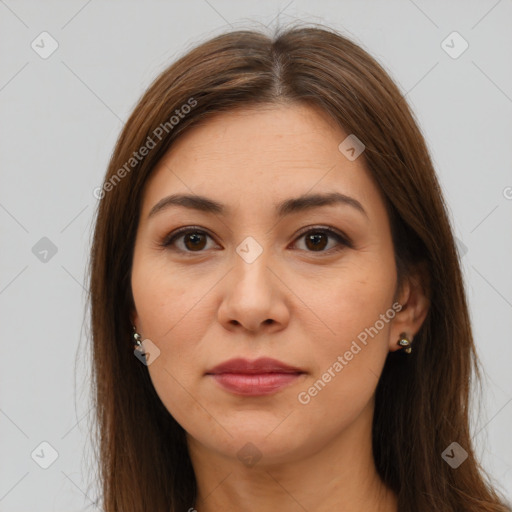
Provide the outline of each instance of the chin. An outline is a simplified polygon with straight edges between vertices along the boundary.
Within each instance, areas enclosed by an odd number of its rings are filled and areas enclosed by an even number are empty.
[[[237,459],[243,464],[250,467],[256,464],[260,467],[289,463],[299,459],[307,454],[308,443],[304,433],[298,434],[296,429],[285,428],[279,427],[280,421],[264,422],[249,421],[245,423],[241,422],[235,427],[230,427],[227,423],[223,424],[229,434],[223,431],[224,435],[220,438],[217,436],[213,439],[210,432],[200,432],[198,436],[194,436],[200,443],[221,454],[225,457]],[[314,453],[313,446],[310,451]]]

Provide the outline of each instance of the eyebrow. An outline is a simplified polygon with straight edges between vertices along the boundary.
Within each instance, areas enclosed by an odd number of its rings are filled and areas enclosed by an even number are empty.
[[[336,192],[331,193],[317,194],[307,194],[294,198],[288,199],[276,205],[276,217],[282,218],[288,215],[296,213],[310,210],[314,208],[339,204],[350,206],[358,211],[368,217],[367,213],[359,201],[347,195]],[[149,213],[148,218],[152,217],[158,213],[172,206],[178,206],[203,212],[224,215],[228,213],[226,206],[212,199],[203,196],[184,194],[174,194],[163,198],[157,203],[153,207]]]

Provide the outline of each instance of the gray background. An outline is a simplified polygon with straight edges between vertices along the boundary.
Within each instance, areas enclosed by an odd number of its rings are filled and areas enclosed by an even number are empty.
[[[151,80],[193,44],[231,28],[245,28],[301,20],[326,23],[358,42],[380,61],[398,83],[413,108],[424,133],[440,177],[460,245],[477,346],[486,376],[481,408],[473,409],[473,437],[482,463],[506,495],[512,498],[512,380],[511,376],[512,278],[510,267],[512,248],[512,30],[512,0],[450,1],[259,1],[195,0],[187,2],[78,0],[57,2],[0,0],[0,101],[2,112],[0,131],[1,174],[0,203],[1,247],[0,297],[2,353],[0,377],[0,512],[96,510],[97,489],[90,483],[95,470],[88,437],[90,417],[85,269],[90,245],[93,213],[98,203],[92,191],[101,184],[108,159],[124,121]],[[38,36],[45,30],[58,42],[58,49],[45,60],[30,46],[33,41],[47,52],[51,41]],[[48,442],[59,455],[47,470],[38,465],[51,462],[51,450],[41,443]],[[463,49],[463,41],[448,35],[456,30],[470,46],[456,58],[452,57]]]

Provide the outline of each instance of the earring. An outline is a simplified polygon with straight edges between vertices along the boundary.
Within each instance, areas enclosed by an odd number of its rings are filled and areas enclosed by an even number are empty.
[[[403,348],[404,352],[410,354],[412,350],[412,339],[410,340],[407,338],[406,333],[401,333],[398,341],[397,344]]]
[[[133,332],[133,337],[135,341],[135,347],[138,348],[142,347],[141,335],[136,332],[136,327],[132,325],[134,333]]]

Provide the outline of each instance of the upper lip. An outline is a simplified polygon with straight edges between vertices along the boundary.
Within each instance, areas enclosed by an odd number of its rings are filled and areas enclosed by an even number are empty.
[[[222,363],[207,371],[206,374],[219,374],[226,373],[249,374],[278,373],[304,373],[304,371],[300,368],[288,365],[278,360],[265,357],[250,361],[246,359],[240,358],[231,359]]]

